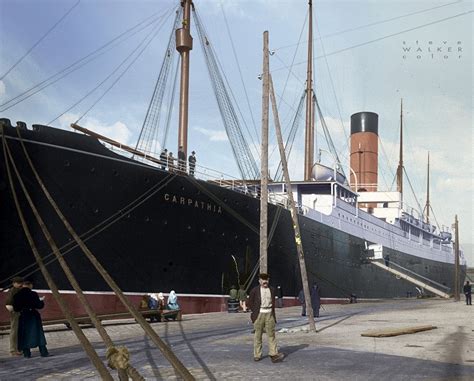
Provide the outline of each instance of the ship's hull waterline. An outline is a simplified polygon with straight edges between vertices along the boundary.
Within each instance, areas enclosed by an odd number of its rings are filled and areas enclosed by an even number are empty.
[[[132,293],[154,292],[175,290],[178,294],[199,295],[225,295],[231,284],[244,283],[255,268],[259,254],[259,200],[251,196],[186,176],[176,175],[117,155],[91,137],[42,126],[32,130],[20,130],[25,146],[41,178],[64,214],[79,235],[85,234],[87,245],[123,290]],[[417,294],[415,286],[372,265],[367,261],[366,240],[299,215],[309,279],[320,284],[323,297],[344,299],[355,293],[360,298],[380,298],[403,297],[408,293]],[[25,274],[37,269],[30,247],[23,231],[13,199],[4,161],[0,160],[0,278],[7,287],[9,277],[17,273]],[[272,284],[281,286],[286,296],[295,296],[301,287],[294,235],[289,211],[269,203],[269,246],[268,261]],[[15,162],[35,204],[58,246],[74,243],[41,191],[26,160],[15,127],[5,127],[4,132]],[[393,250],[388,250],[391,260],[421,275],[452,288],[454,276],[454,265],[424,259]],[[64,255],[84,291],[100,292],[110,289],[77,247]],[[51,251],[16,180],[15,182],[23,212],[42,256],[46,257]],[[47,266],[61,290],[71,289],[58,263],[54,260]],[[30,275],[38,289],[47,289],[41,272],[36,271]],[[224,298],[220,297],[213,304],[205,310],[221,310]],[[100,224],[115,215],[105,226]],[[114,310],[122,308],[114,304]]]

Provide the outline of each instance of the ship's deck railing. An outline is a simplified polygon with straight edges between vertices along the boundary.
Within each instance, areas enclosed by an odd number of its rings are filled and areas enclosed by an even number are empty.
[[[198,179],[206,181],[224,188],[239,192],[255,198],[260,199],[260,180],[242,180],[222,172],[202,165],[196,164],[194,172],[194,177]],[[119,147],[102,142],[107,148],[123,156],[145,163],[158,169],[169,171],[170,169],[166,163],[165,169],[161,169],[163,165],[159,163],[158,154],[145,152],[145,157],[134,156],[129,152],[124,150]],[[268,196],[268,202],[289,209],[289,203],[288,196],[284,193],[277,193],[269,191]],[[177,158],[173,158],[173,169],[176,173],[184,175],[189,175],[189,166],[186,162],[186,170],[179,171]],[[308,211],[312,207],[304,205],[299,205],[298,202],[296,206],[299,214],[306,215]],[[344,209],[349,209],[352,213],[356,212],[356,207],[352,205],[348,205],[340,202],[338,206]],[[451,250],[444,245],[440,245],[443,252],[450,252]],[[414,238],[411,238],[418,242],[418,237]]]

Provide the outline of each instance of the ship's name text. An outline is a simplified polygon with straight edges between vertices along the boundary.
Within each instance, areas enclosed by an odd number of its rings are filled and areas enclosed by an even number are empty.
[[[176,204],[192,207],[203,210],[215,213],[222,214],[222,207],[215,204],[189,198],[172,194],[166,193],[164,196],[164,200],[171,203]]]

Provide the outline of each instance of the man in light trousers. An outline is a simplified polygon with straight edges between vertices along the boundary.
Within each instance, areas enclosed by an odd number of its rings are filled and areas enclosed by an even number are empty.
[[[262,357],[262,340],[263,332],[266,332],[268,339],[269,355],[273,363],[279,362],[283,360],[284,354],[278,352],[275,334],[276,319],[275,310],[275,289],[269,286],[269,274],[261,273],[259,277],[259,285],[251,290],[249,298],[249,305],[251,309],[251,319],[254,325],[255,332],[254,341],[254,361],[260,361]]]

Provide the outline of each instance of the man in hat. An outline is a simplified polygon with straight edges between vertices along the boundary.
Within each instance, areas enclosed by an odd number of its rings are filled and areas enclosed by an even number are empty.
[[[39,347],[39,350],[42,357],[47,357],[49,354],[46,345],[46,339],[43,330],[41,316],[37,310],[44,307],[43,297],[40,298],[37,293],[32,290],[33,286],[32,281],[24,281],[21,290],[16,293],[13,299],[13,304],[14,310],[20,313],[18,328],[18,348],[22,351],[25,358],[31,358],[31,348]]]
[[[251,311],[251,319],[254,325],[255,332],[254,339],[254,361],[260,361],[262,356],[262,336],[264,331],[266,332],[268,337],[269,355],[273,363],[279,362],[283,360],[284,354],[278,352],[275,336],[276,317],[275,312],[275,289],[269,286],[269,276],[265,273],[261,273],[259,276],[259,285],[251,290],[249,298],[249,304]]]
[[[159,159],[160,157],[161,168],[162,170],[166,170],[167,166],[168,156],[167,151],[169,150],[165,149],[161,152]]]
[[[9,292],[5,302],[5,305],[10,314],[10,356],[18,356],[22,354],[18,350],[18,326],[20,313],[16,312],[13,307],[13,299],[16,294],[21,290],[23,282],[23,278],[19,277],[14,277],[12,280],[12,287]]]
[[[178,168],[179,172],[184,173],[186,172],[186,155],[184,151],[183,146],[179,146],[178,155]]]
[[[195,168],[196,164],[196,160],[195,151],[192,151],[192,153],[189,157],[188,159],[189,163],[189,172],[190,176],[194,176]]]

